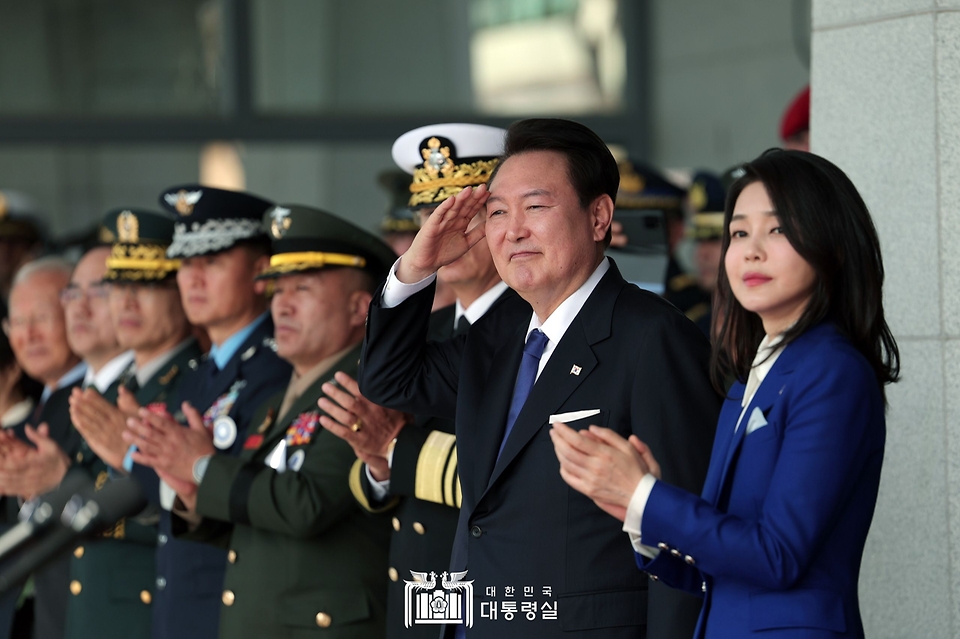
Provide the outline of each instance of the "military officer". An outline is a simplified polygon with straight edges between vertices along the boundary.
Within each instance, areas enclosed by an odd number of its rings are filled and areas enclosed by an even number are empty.
[[[263,405],[246,436],[240,456],[204,455],[193,466],[198,489],[179,492],[186,507],[204,518],[190,536],[203,539],[215,538],[225,523],[232,527],[221,609],[220,637],[299,637],[315,633],[320,636],[369,638],[382,637],[385,621],[388,518],[364,514],[352,498],[347,478],[355,457],[349,445],[320,428],[317,404],[321,385],[339,371],[355,376],[368,306],[375,286],[396,257],[390,247],[368,232],[322,210],[286,204],[272,208],[264,218],[273,236],[274,255],[261,278],[275,281],[271,310],[276,327],[277,353],[294,366],[287,387]],[[147,458],[164,455],[165,437],[146,427],[142,449]],[[382,418],[399,425],[406,419],[402,413],[381,409]],[[192,414],[193,428],[202,433],[202,427]],[[353,427],[363,429],[361,419]]]
[[[694,254],[699,288],[710,296],[711,300],[716,289],[721,257],[721,241],[723,229],[724,211],[726,192],[721,179],[709,172],[700,171],[694,174],[691,187],[688,192],[687,202],[692,215],[689,235],[695,244]],[[711,338],[712,303],[708,303],[706,312],[694,320],[697,325],[707,336]]]
[[[352,444],[358,454],[368,458],[386,445],[390,458],[355,467],[350,484],[359,503],[374,513],[393,506],[399,497],[397,509],[393,512],[390,556],[387,636],[392,638],[435,637],[436,629],[428,625],[404,626],[405,582],[413,572],[442,573],[448,567],[459,511],[456,474],[445,470],[456,466],[456,446],[453,421],[419,415],[415,427],[403,428],[392,445],[393,435],[388,431],[377,433],[373,427],[355,433],[349,428],[352,416],[336,421],[324,416],[323,425]],[[497,164],[506,130],[474,124],[439,124],[417,128],[399,137],[393,145],[394,162],[409,174],[409,206],[427,216],[445,199],[461,191],[465,186],[484,184]],[[454,262],[440,269],[437,279],[455,293],[455,304],[432,313],[428,337],[438,342],[467,332],[471,324],[490,313],[522,307],[516,321],[524,321],[531,309],[501,281],[485,240]],[[335,415],[340,405],[329,403],[339,397],[342,403],[365,403],[362,397],[345,396],[335,388],[328,388],[332,398],[321,400],[320,407]],[[360,395],[353,380],[345,380],[345,388],[353,395]],[[445,486],[447,490],[417,490],[426,485]]]
[[[161,415],[167,425],[186,421],[186,414],[199,414],[204,426],[214,433],[211,442],[204,432],[198,440],[192,429],[177,427],[170,431],[169,439],[199,444],[201,452],[168,460],[157,473],[163,481],[153,497],[162,507],[157,551],[157,573],[153,606],[153,638],[158,639],[208,638],[217,634],[226,551],[209,545],[173,537],[174,484],[192,481],[194,462],[203,454],[238,455],[254,410],[283,386],[291,373],[289,364],[278,358],[273,348],[273,323],[268,314],[264,283],[254,280],[269,264],[270,244],[261,220],[270,203],[254,195],[188,184],[166,190],[160,197],[161,205],[177,218],[167,258],[182,260],[176,277],[187,320],[207,331],[214,346],[202,361],[193,361],[177,392],[176,413]],[[131,452],[133,474],[148,483],[154,470],[143,465],[145,459],[138,451]],[[131,422],[136,425],[155,413],[143,407]],[[129,429],[122,434],[128,444],[138,445],[141,439]]]
[[[678,247],[686,232],[682,202],[687,192],[671,182],[653,167],[634,161],[626,160],[619,163],[621,180],[616,202],[616,211],[631,210],[658,210],[663,214],[669,260],[667,266],[663,296],[695,322],[709,311],[709,295],[699,288],[695,277],[685,272],[677,258]]]
[[[127,414],[134,414],[139,405],[175,412],[171,401],[190,362],[201,355],[181,305],[175,279],[179,261],[166,258],[165,252],[172,239],[174,219],[166,214],[136,209],[117,209],[107,214],[102,225],[115,240],[106,263],[105,283],[112,327],[122,348],[132,349],[135,358],[118,390],[120,408],[91,390],[74,389],[70,399],[70,417],[85,441],[78,455],[99,486],[107,482],[111,471],[126,472],[124,460],[128,447],[122,439]],[[66,637],[145,637],[150,635],[156,567],[157,510],[151,509],[137,517],[122,520],[99,539],[76,546],[70,559],[71,596],[67,612]]]

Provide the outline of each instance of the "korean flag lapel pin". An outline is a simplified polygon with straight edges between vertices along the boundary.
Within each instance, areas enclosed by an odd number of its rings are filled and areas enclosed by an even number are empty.
[[[570,374],[575,376],[579,376],[582,370],[582,368],[574,363],[570,371]]]

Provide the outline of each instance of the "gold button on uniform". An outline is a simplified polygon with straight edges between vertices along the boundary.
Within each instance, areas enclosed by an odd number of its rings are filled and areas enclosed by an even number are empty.
[[[73,580],[70,584],[70,590],[73,595],[79,595],[82,589],[82,585],[78,580]]]
[[[328,613],[321,612],[316,615],[316,622],[318,626],[322,628],[326,628],[330,626],[332,622],[332,618]]]
[[[229,590],[224,590],[222,597],[222,603],[226,606],[232,606],[235,601],[235,595],[233,591]]]
[[[83,459],[84,457],[82,452],[78,452],[76,455],[76,460],[78,463],[83,461]]]
[[[82,546],[78,546],[74,551],[74,556],[79,559],[83,557],[84,553],[84,547]]]
[[[230,550],[228,554],[228,559],[229,563],[234,564],[236,563],[237,558],[237,554],[235,550]]]
[[[150,604],[152,600],[152,594],[147,590],[143,590],[140,594],[141,601],[145,604]]]
[[[391,580],[395,582],[398,581],[399,577],[398,571],[394,568],[390,567],[388,571],[388,575]]]
[[[416,532],[421,535],[425,534],[425,528],[422,523],[418,522],[414,522],[413,527]]]
[[[684,556],[684,560],[687,564],[691,566],[695,564],[695,560],[692,556],[688,555]]]
[[[392,521],[392,525],[395,531],[400,531],[401,527],[401,525],[399,519],[393,516]]]

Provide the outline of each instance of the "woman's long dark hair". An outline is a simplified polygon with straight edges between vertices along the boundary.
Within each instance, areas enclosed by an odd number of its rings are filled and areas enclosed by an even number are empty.
[[[884,273],[878,236],[869,212],[858,192],[844,172],[824,158],[806,152],[771,149],[743,167],[743,174],[731,186],[726,202],[716,306],[719,328],[711,359],[711,377],[715,386],[723,393],[725,378],[746,379],[764,332],[760,317],[742,307],[732,293],[724,262],[730,243],[729,226],[735,203],[745,187],[758,181],[764,185],[786,237],[793,247],[814,269],[816,277],[811,299],[798,321],[783,334],[784,345],[822,321],[831,321],[869,362],[881,387],[899,379],[900,360],[897,344],[884,318],[882,296]]]

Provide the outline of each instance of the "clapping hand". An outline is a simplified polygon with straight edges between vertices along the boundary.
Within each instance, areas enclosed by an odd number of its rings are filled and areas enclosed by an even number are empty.
[[[382,481],[389,478],[390,470],[386,457],[389,445],[403,427],[412,421],[411,416],[395,410],[385,408],[371,402],[361,395],[356,381],[345,373],[339,372],[334,376],[341,388],[329,382],[323,385],[322,389],[327,396],[319,399],[318,405],[326,414],[319,417],[322,426],[351,445],[357,457],[367,463],[375,479]]]
[[[593,426],[583,431],[577,431],[562,423],[556,423],[550,432],[560,464],[560,475],[568,485],[590,498],[602,509],[621,521],[625,519],[627,508],[639,482],[648,473],[660,478],[660,468],[648,447],[635,434],[626,439],[610,429]]]

